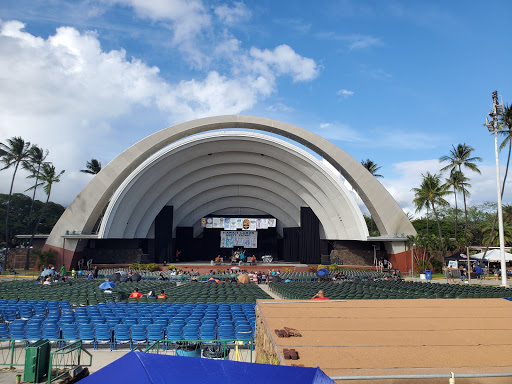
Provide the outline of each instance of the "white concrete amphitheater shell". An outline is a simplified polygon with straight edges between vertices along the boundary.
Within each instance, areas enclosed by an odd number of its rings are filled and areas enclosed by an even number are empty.
[[[89,182],[68,207],[54,227],[46,243],[45,249],[52,248],[58,252],[68,266],[85,245],[85,238],[90,234],[101,213],[120,186],[141,164],[162,149],[185,138],[208,131],[238,128],[270,132],[290,139],[306,147],[328,161],[346,179],[361,198],[375,221],[381,235],[387,236],[415,234],[415,231],[407,217],[390,194],[360,163],[334,144],[311,132],[297,126],[274,120],[259,117],[235,115],[229,115],[199,119],[179,124],[159,131],[143,139],[126,150],[109,163]],[[76,233],[78,237],[66,236],[66,233]],[[97,238],[92,234],[89,238]]]
[[[173,230],[178,226],[197,226],[201,218],[216,211],[228,208],[253,208],[275,217],[285,227],[300,227],[300,207],[308,206],[314,211],[320,222],[320,238],[334,240],[366,240],[368,233],[364,218],[354,199],[337,176],[333,174],[315,157],[296,146],[271,136],[249,132],[229,131],[196,135],[175,143],[149,158],[126,179],[113,196],[103,219],[97,238],[152,238],[150,229],[156,217],[164,205],[174,206]]]

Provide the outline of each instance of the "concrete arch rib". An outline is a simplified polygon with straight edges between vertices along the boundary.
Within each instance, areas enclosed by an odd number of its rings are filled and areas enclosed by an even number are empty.
[[[90,233],[102,210],[117,189],[135,168],[139,166],[154,153],[179,140],[203,132],[222,129],[243,128],[270,132],[293,140],[306,146],[324,158],[336,168],[357,192],[371,213],[382,235],[405,234],[415,234],[414,228],[396,202],[382,185],[353,158],[337,146],[325,139],[300,127],[270,119],[249,116],[231,115],[206,118],[187,122],[167,128],[145,138],[126,150],[103,168],[79,194],[66,210],[54,227],[46,243],[46,247],[62,247],[62,237],[67,230],[74,230],[80,233]],[[70,241],[65,247],[73,251],[78,250],[78,242]]]
[[[199,199],[202,194],[208,194],[211,190],[225,186],[231,188],[230,193],[233,196],[238,196],[244,189],[251,188],[256,188],[265,190],[272,196],[277,196],[280,200],[284,200],[278,193],[284,191],[285,188],[269,179],[258,176],[254,176],[250,177],[242,174],[225,174],[220,176],[200,181],[192,184],[174,196],[172,190],[166,190],[159,200],[154,202],[141,218],[134,236],[136,238],[144,237],[143,235],[151,223],[153,212],[159,211],[159,207],[162,201],[168,201],[167,205],[173,205],[176,210],[181,209],[192,201]],[[300,207],[308,205],[298,195],[292,194],[290,189],[289,193],[283,193],[287,196],[286,205],[283,201],[283,206],[289,207],[286,211],[292,216],[292,211],[298,211]],[[181,224],[175,217],[174,227]],[[170,201],[168,197],[172,197]]]
[[[226,198],[232,199],[237,198],[249,198],[254,201],[258,202],[258,206],[253,207],[272,214],[271,208],[275,208],[279,207],[279,211],[283,217],[285,215],[292,220],[286,220],[294,226],[300,226],[300,211],[288,201],[282,197],[265,189],[255,187],[235,186],[220,186],[218,187],[205,190],[202,194],[198,195],[194,198],[188,200],[175,211],[175,217],[177,224],[187,220],[188,215],[191,215],[199,206],[211,204],[218,200]],[[215,210],[210,209],[210,213]]]
[[[187,197],[192,200],[210,187],[220,186],[224,183],[236,183],[240,186],[264,187],[271,193],[279,194],[294,204],[295,210],[299,211],[301,206],[309,206],[316,211],[323,225],[331,227],[330,236],[336,236],[333,232],[336,228],[335,223],[329,224],[329,213],[315,198],[307,189],[288,176],[253,164],[237,164],[233,167],[230,163],[224,166],[220,165],[204,168],[181,177],[175,184],[168,186],[159,186],[162,190],[162,194],[152,201],[140,202],[132,216],[135,223],[139,222],[137,229],[137,233],[141,234],[145,232],[145,228],[140,233],[140,227],[147,227],[164,205],[173,205],[177,210]],[[244,170],[250,171],[251,175],[241,174]],[[318,197],[323,191],[315,190]],[[126,233],[128,238],[132,234]],[[118,224],[112,227],[119,228]],[[143,217],[139,219],[141,213]]]
[[[264,200],[250,197],[241,196],[239,197],[226,197],[217,199],[211,202],[207,202],[196,207],[195,210],[188,214],[186,220],[182,223],[187,226],[191,226],[203,217],[214,211],[229,208],[241,207],[242,208],[254,208],[273,215],[287,226],[291,227],[298,226],[297,222],[278,207]],[[272,209],[271,213],[266,210]]]
[[[142,171],[134,172],[137,176],[136,181],[121,189],[123,196],[116,199],[120,202],[113,219],[107,211],[104,232],[100,233],[101,237],[110,237],[141,238],[146,233],[151,221],[165,204],[170,204],[169,199],[189,183],[188,179],[193,177],[201,180],[227,172],[235,172],[238,168],[241,175],[248,172],[253,177],[258,174],[279,182],[283,193],[290,199],[298,192],[306,203],[297,204],[297,211],[301,206],[308,205],[316,212],[326,230],[325,237],[332,239],[364,239],[366,236],[364,220],[356,204],[338,180],[339,185],[335,186],[331,178],[325,174],[326,170],[320,172],[309,163],[295,155],[278,151],[275,143],[266,143],[254,142],[248,146],[246,141],[254,137],[233,137],[208,137],[208,145],[195,144],[192,148],[185,146],[186,152],[174,151],[160,155],[160,159],[151,163],[151,174],[153,179],[148,178]],[[256,162],[262,163],[261,172],[252,168]],[[259,139],[269,140],[268,136],[260,135]],[[257,153],[248,153],[248,147]],[[164,175],[157,180],[154,175]],[[144,215],[144,220],[139,220],[140,215]],[[293,163],[292,168],[285,161]],[[341,223],[340,219],[341,215],[345,215]],[[220,152],[221,157],[214,156]],[[265,151],[265,157],[260,156]],[[194,197],[192,192],[186,192]],[[115,228],[114,233],[109,228]],[[199,156],[203,153],[210,155]],[[316,178],[316,183],[311,181]],[[300,180],[302,185],[295,180]]]

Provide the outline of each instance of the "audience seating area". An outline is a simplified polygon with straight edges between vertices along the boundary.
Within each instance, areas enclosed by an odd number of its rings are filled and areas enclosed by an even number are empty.
[[[73,279],[66,283],[56,283],[49,285],[36,284],[32,281],[13,281],[0,283],[0,299],[11,300],[48,300],[62,300],[70,302],[74,306],[82,306],[102,304],[109,302],[129,302],[128,296],[136,288],[145,295],[137,302],[168,302],[172,303],[176,302],[205,303],[209,302],[222,303],[236,302],[241,303],[253,303],[259,298],[270,299],[271,297],[253,284],[219,283],[209,283],[187,282],[177,286],[175,282],[154,280],[146,281],[116,283],[112,293],[105,293],[99,286],[103,280]],[[152,290],[158,295],[163,289],[168,299],[147,298],[146,294]]]
[[[338,273],[343,276],[345,280],[365,280],[372,279],[372,280],[385,278],[384,277],[390,273],[377,272],[373,271],[359,270],[347,270],[341,269],[337,271],[331,271],[328,277],[331,279]],[[314,272],[286,272],[281,274],[280,275],[281,279],[286,280],[290,280],[293,282],[309,282],[316,281],[319,279],[318,275]]]
[[[341,299],[345,300],[356,299],[406,299],[429,298],[498,298],[502,297],[507,298],[512,296],[512,288],[471,285],[437,284],[427,282],[383,281],[368,281],[320,282],[308,282],[270,283],[269,289],[287,299],[311,299],[320,289],[324,290],[325,296],[331,299]]]
[[[96,349],[101,344],[113,349],[123,346],[131,348],[138,347],[146,347],[154,342],[165,339],[174,342],[180,340],[198,340],[202,343],[210,343],[214,341],[233,342],[237,340],[248,340],[254,338],[255,318],[254,304],[248,303],[161,303],[110,302],[73,308],[68,301],[24,300],[9,300],[1,299],[0,304],[0,339],[22,341],[27,345],[32,342],[44,338],[61,345],[81,339],[83,344],[90,344]]]

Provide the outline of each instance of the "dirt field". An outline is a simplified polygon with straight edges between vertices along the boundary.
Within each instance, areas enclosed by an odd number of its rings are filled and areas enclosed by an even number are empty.
[[[288,365],[300,363],[312,367],[318,366],[330,376],[348,376],[402,374],[426,374],[512,372],[512,302],[502,299],[443,299],[439,300],[419,299],[415,300],[300,301],[258,301],[263,320],[269,330],[281,362]],[[295,328],[302,333],[302,337],[278,338],[273,329],[281,329],[285,326]],[[299,354],[300,360],[283,360],[282,348],[294,348]],[[456,380],[458,382],[485,383],[512,382],[512,377],[501,379],[473,379],[469,381]],[[438,382],[448,383],[446,378]]]

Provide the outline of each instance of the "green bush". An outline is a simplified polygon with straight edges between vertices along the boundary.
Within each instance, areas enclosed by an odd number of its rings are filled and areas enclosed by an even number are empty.
[[[141,267],[142,265],[138,263],[133,263],[129,265],[129,269],[134,270],[138,270],[142,269]]]
[[[441,273],[442,271],[443,266],[442,262],[437,259],[432,258],[430,261],[432,266],[433,272],[436,273]]]
[[[328,268],[330,272],[338,270],[338,265],[336,263],[332,263]]]
[[[150,272],[158,271],[160,269],[158,265],[155,263],[150,263],[146,265],[144,269]]]
[[[50,248],[49,250],[44,252],[40,249],[36,249],[32,252],[38,257],[38,264],[40,268],[42,267],[46,267],[50,264],[54,264],[56,259],[56,254],[58,253],[54,250]]]

